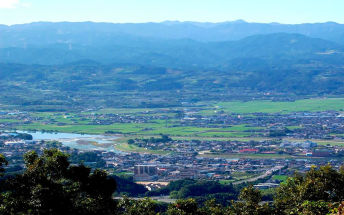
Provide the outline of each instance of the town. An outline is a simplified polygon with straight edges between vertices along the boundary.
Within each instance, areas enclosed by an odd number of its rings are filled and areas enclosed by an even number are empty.
[[[304,172],[315,166],[330,164],[338,169],[343,163],[344,145],[319,144],[310,140],[302,141],[293,141],[292,139],[274,138],[263,140],[251,140],[247,141],[231,140],[175,140],[165,134],[160,137],[153,137],[146,139],[129,139],[127,144],[151,150],[152,152],[159,151],[167,152],[162,154],[118,151],[114,152],[100,149],[92,150],[93,158],[86,160],[85,165],[106,169],[110,174],[125,174],[133,177],[134,182],[145,184],[149,190],[156,189],[169,182],[180,179],[197,179],[214,180],[229,183],[237,184],[249,182],[256,182],[256,186],[261,189],[266,189],[275,187],[283,181],[273,176],[292,176],[295,171]],[[70,148],[56,141],[33,140],[30,134],[2,132],[1,137],[0,151],[11,163],[6,167],[8,172],[17,172],[23,170],[24,164],[22,157],[25,153],[33,150],[40,153],[46,148],[55,147],[70,154],[78,154],[87,153],[87,151]],[[337,121],[341,118],[333,117]]]
[[[78,130],[69,130],[65,132],[80,133],[93,133],[101,135],[119,135],[120,139],[106,146],[114,147],[115,151],[103,150],[101,147],[91,151],[104,161],[101,167],[114,174],[125,173],[133,176],[135,181],[167,182],[173,180],[185,178],[220,180],[232,183],[256,178],[277,166],[281,166],[280,171],[272,171],[269,176],[278,174],[291,175],[296,171],[304,172],[314,165],[319,165],[330,163],[338,167],[342,164],[342,158],[344,154],[344,115],[342,111],[303,111],[278,113],[231,113],[215,108],[194,106],[186,108],[157,108],[132,112],[87,110],[79,113],[58,113],[44,114],[21,111],[0,111],[0,127],[3,131],[0,152],[10,159],[10,164],[8,168],[23,168],[23,163],[18,158],[28,151],[33,150],[40,152],[52,141],[36,140],[21,140],[20,137],[5,131],[18,129],[27,131],[42,130],[46,132],[64,132],[64,128],[82,128]],[[84,151],[66,147],[62,144],[56,144],[59,148],[72,153],[80,153]],[[88,163],[93,164],[91,159]]]

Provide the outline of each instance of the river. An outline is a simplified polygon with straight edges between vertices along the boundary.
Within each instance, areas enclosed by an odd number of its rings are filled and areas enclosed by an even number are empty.
[[[115,142],[120,136],[104,135],[97,135],[81,134],[53,132],[54,133],[43,132],[35,131],[37,132],[27,131],[15,131],[21,133],[25,133],[33,135],[33,140],[46,140],[44,141],[55,140],[61,142],[65,146],[82,150],[88,151],[97,150],[110,151],[114,152],[121,153],[120,151],[116,150],[113,146]]]

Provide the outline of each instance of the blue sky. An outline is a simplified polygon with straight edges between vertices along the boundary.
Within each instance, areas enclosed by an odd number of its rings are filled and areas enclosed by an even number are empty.
[[[298,23],[306,23],[334,21],[340,23],[344,23],[344,0],[0,0],[0,24],[12,24],[27,23],[37,21],[87,21],[123,23],[128,22],[159,22],[167,20],[214,22],[231,21],[241,19],[251,22],[272,22],[289,23],[293,24]]]

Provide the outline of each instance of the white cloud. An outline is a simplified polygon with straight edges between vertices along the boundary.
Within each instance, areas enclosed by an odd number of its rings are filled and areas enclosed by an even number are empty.
[[[19,7],[26,7],[29,5],[26,3],[21,3],[20,0],[0,0],[0,8],[7,8],[9,9]]]

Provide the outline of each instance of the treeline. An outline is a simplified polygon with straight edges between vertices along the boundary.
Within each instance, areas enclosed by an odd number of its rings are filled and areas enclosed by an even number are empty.
[[[89,166],[91,165],[92,167],[99,168],[105,167],[106,162],[103,160],[101,156],[94,152],[81,152],[83,153],[74,152],[76,153],[72,153],[70,157],[70,161],[73,163],[84,163],[88,165]]]
[[[150,143],[164,143],[172,141],[173,139],[168,136],[169,135],[160,134],[161,137],[159,138],[151,137],[148,139],[130,139],[128,140],[128,144],[138,144],[140,147],[140,142],[147,143],[145,144]]]
[[[31,134],[23,133],[11,133],[9,134],[7,135],[9,136],[0,136],[0,141],[12,139],[30,140],[34,139],[33,138]]]
[[[221,184],[217,181],[198,180],[188,179],[180,180],[170,182],[166,187],[161,188],[157,190],[151,191],[146,194],[148,196],[152,196],[169,195],[173,199],[182,199],[191,198],[195,199],[198,203],[202,203],[206,201],[214,198],[222,205],[226,205],[232,200],[237,199],[240,189],[241,188],[235,187],[231,184],[225,185]]]
[[[134,200],[126,197],[116,201],[113,195],[116,191],[117,186],[122,186],[127,182],[110,176],[104,171],[98,169],[93,170],[83,165],[70,165],[67,155],[56,149],[48,149],[40,156],[34,152],[27,153],[24,157],[26,168],[24,172],[13,176],[4,176],[4,167],[8,164],[4,156],[0,155],[0,214],[98,214],[151,215],[155,214],[178,215],[268,215],[277,215],[298,214],[303,215],[344,214],[344,203],[340,203],[344,200],[344,168],[336,170],[330,166],[314,167],[304,175],[298,174],[290,178],[275,191],[274,198],[272,202],[262,202],[262,194],[251,185],[242,189],[238,195],[238,201],[232,200],[225,205],[219,203],[215,193],[227,194],[231,193],[235,194],[235,189],[230,185],[222,185],[212,182],[185,180],[172,183],[163,190],[157,191],[161,194],[177,191],[174,195],[183,198],[200,195],[207,192],[206,197],[214,197],[198,203],[194,198],[183,199],[171,204],[158,203],[149,199]]]

